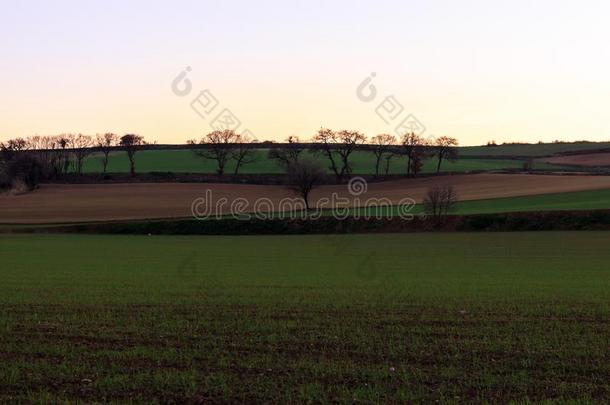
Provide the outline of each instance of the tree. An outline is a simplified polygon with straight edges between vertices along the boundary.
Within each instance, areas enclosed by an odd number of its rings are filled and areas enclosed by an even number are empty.
[[[234,174],[237,175],[240,169],[243,165],[252,163],[257,160],[256,151],[252,146],[252,144],[257,142],[248,136],[243,134],[239,134],[241,135],[237,135],[235,142],[236,142],[235,146],[231,152],[231,156],[234,161],[235,159],[235,167]]]
[[[305,150],[297,136],[289,136],[286,140],[286,146],[275,148],[269,149],[268,156],[269,159],[276,160],[286,171],[293,164],[298,162],[301,155],[304,150]]]
[[[6,174],[9,185],[15,189],[23,188],[24,184],[28,191],[36,188],[43,176],[43,167],[38,158],[31,154],[20,154],[13,157],[6,165]]]
[[[412,132],[403,135],[402,142],[403,151],[407,159],[406,171],[408,175],[417,175],[423,165],[423,161],[426,156],[425,152],[427,144],[426,140],[422,137]]]
[[[120,138],[119,145],[126,151],[128,158],[130,162],[130,173],[133,177],[135,174],[135,155],[137,151],[141,145],[145,144],[144,137],[134,134],[126,134]]]
[[[75,159],[76,167],[76,171],[78,175],[82,174],[82,169],[85,158],[93,152],[91,148],[93,144],[93,140],[91,136],[80,134],[75,135],[69,135],[68,138],[69,146],[72,150],[73,155]]]
[[[427,156],[423,148],[419,148],[412,154],[409,162],[408,169],[408,173],[413,176],[417,176],[423,168],[424,160]]]
[[[97,146],[103,154],[102,160],[103,170],[103,174],[105,175],[107,171],[107,168],[109,160],[109,155],[113,148],[117,145],[118,141],[118,135],[111,133],[106,133],[102,135],[98,134],[96,137],[96,142]]]
[[[314,142],[320,143],[320,150],[329,160],[331,165],[330,168],[340,182],[345,176],[349,176],[352,171],[349,158],[358,145],[363,144],[366,140],[366,136],[356,131],[352,131],[344,130],[337,132],[322,127],[314,137]]]
[[[232,130],[225,129],[227,130],[217,130],[207,134],[199,141],[199,145],[205,146],[202,148],[193,150],[194,153],[201,158],[215,160],[217,163],[217,174],[221,176],[224,174],[226,163],[232,156],[232,149],[239,136]],[[195,145],[195,141],[191,141],[191,144]]]
[[[441,172],[440,171],[441,165],[443,160],[447,160],[452,162],[457,160],[458,156],[458,152],[456,146],[459,144],[456,138],[445,136],[441,137],[437,138],[434,144],[434,153],[437,157],[438,161],[437,166],[437,173]]]
[[[9,188],[14,186],[16,181],[23,181],[18,178],[18,174],[24,173],[24,170],[19,167],[24,166],[28,166],[31,156],[26,156],[25,152],[29,146],[29,142],[23,138],[8,139],[5,143],[0,143],[0,188]]]
[[[384,158],[385,162],[384,171],[385,176],[388,176],[390,168],[391,161],[397,154],[393,148],[391,151],[386,154]]]
[[[8,161],[15,155],[19,152],[28,149],[28,142],[23,138],[16,138],[8,140],[4,143],[0,143],[0,148],[1,156],[4,161]]]
[[[8,154],[5,143],[0,143],[0,190],[8,187],[8,176],[6,172],[6,168],[8,161]]]
[[[69,169],[70,165],[70,161],[69,152],[66,150],[69,144],[69,140],[67,135],[59,135],[56,139],[58,148],[57,153],[57,159],[55,163],[55,170],[58,175],[68,174]]]
[[[532,171],[534,168],[534,160],[531,158],[523,162],[523,166],[522,167],[523,171]]]
[[[373,146],[373,153],[376,159],[375,168],[375,175],[379,177],[379,170],[382,159],[386,156],[386,164],[385,173],[387,176],[389,169],[390,160],[393,155],[392,151],[394,146],[396,143],[396,137],[392,135],[386,134],[380,134],[371,138],[371,143]]]
[[[323,179],[325,175],[324,170],[317,164],[308,160],[300,160],[290,165],[287,170],[289,187],[303,199],[307,210],[310,210],[309,197],[311,192]]]
[[[457,194],[452,185],[437,185],[428,190],[424,199],[423,202],[425,213],[436,219],[439,219],[446,215],[454,209],[458,199]]]

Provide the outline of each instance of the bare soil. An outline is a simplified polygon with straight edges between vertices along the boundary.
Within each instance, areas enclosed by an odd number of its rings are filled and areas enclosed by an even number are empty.
[[[592,167],[597,167],[610,166],[610,153],[592,153],[590,154],[583,154],[563,156],[557,156],[545,159],[545,162],[553,164],[562,165],[570,165]]]
[[[0,223],[18,224],[65,223],[77,222],[188,217],[192,216],[191,207],[194,200],[211,194],[212,206],[226,198],[226,203],[213,210],[224,213],[230,212],[231,204],[243,199],[251,208],[257,199],[266,198],[276,207],[282,199],[296,196],[284,186],[225,184],[163,183],[134,183],[130,184],[94,184],[72,185],[47,184],[30,193],[22,195],[0,195]],[[456,188],[460,200],[472,200],[602,189],[610,188],[610,176],[580,176],[501,174],[477,174],[430,177],[415,179],[407,179],[368,184],[367,192],[355,197],[349,193],[346,185],[321,186],[312,194],[312,202],[331,197],[335,192],[338,197],[349,199],[346,205],[361,206],[369,198],[384,198],[395,204],[406,197],[421,202],[429,187],[438,184],[451,184]]]

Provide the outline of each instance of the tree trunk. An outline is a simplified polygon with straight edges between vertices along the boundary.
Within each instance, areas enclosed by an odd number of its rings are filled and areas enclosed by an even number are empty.
[[[376,160],[375,175],[377,178],[379,175],[379,169],[381,157],[381,155],[378,155]]]
[[[105,152],[104,155],[103,162],[102,160],[103,166],[103,174],[105,175],[107,171],[107,167],[109,158],[109,153]]]
[[[331,168],[332,170],[335,174],[338,180],[340,181],[342,177],[342,173],[339,173],[334,159],[332,155],[332,150],[326,150],[327,157],[329,158],[331,164]]]
[[[439,152],[438,159],[437,171],[436,172],[437,174],[440,173],[440,170],[443,156],[442,153]]]

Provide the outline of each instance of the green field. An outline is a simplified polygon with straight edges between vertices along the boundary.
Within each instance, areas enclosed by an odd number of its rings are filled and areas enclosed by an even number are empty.
[[[610,249],[610,233],[540,233],[215,237],[33,236],[0,236],[0,402],[110,401],[127,402],[393,402],[498,402],[548,399],[604,402],[610,395]]]
[[[459,202],[456,207],[456,213],[463,215],[470,214],[480,214],[510,212],[543,211],[568,210],[583,210],[610,209],[610,190],[594,190],[590,191],[572,192],[529,196],[470,201]]]
[[[152,172],[197,173],[215,173],[216,167],[216,161],[201,159],[188,150],[147,150],[136,153],[136,171],[140,173]],[[462,172],[478,170],[517,169],[523,167],[523,161],[508,159],[475,159],[465,157],[454,163],[444,162],[441,169],[446,172]],[[239,172],[252,174],[259,173],[271,174],[284,173],[283,169],[274,161],[267,159],[267,150],[257,150],[257,162],[244,166]],[[375,160],[372,153],[358,151],[353,154],[352,165],[355,174],[375,174]],[[129,173],[129,163],[125,152],[116,152],[111,155],[107,172],[114,173]],[[102,170],[101,155],[94,155],[87,159],[84,166],[84,171],[88,173],[97,173]],[[392,160],[390,174],[405,174],[406,160],[397,158]],[[436,172],[436,162],[433,158],[425,162],[423,172],[427,173]],[[558,169],[562,167],[541,163],[535,163],[535,169]],[[226,173],[233,173],[235,164],[229,163],[226,169]],[[318,156],[320,163],[326,167],[328,164],[326,159]]]
[[[604,149],[610,149],[610,142],[580,142],[576,143],[555,143],[533,144],[514,144],[502,145],[494,147],[479,146],[461,147],[459,149],[460,155],[466,156],[548,156],[556,153],[567,152],[571,152]]]
[[[587,210],[610,209],[610,190],[597,190],[548,194],[518,197],[501,198],[469,201],[463,201],[456,203],[455,208],[452,214],[460,215],[514,212],[549,211],[566,210]],[[384,215],[396,215],[397,211],[397,207],[380,207],[375,208],[355,210],[356,213],[373,215],[378,212]],[[423,206],[420,204],[414,206],[411,212],[414,214],[420,214],[424,212]],[[332,215],[329,210],[328,215]]]

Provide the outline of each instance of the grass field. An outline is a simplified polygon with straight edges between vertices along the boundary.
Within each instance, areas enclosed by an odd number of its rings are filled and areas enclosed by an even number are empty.
[[[471,201],[466,201],[458,203],[456,209],[458,214],[475,214],[509,212],[542,211],[569,210],[581,210],[610,209],[610,190],[594,190],[588,191],[562,193],[519,197],[506,198]]]
[[[552,211],[563,210],[585,210],[610,209],[610,190],[596,190],[550,194],[518,197],[487,199],[457,202],[453,214],[459,215],[501,213],[510,212]],[[396,215],[396,207],[390,207],[388,208],[381,208],[356,210],[360,215],[365,214],[373,215],[378,212],[389,215]],[[414,206],[412,212],[415,214],[420,214],[424,212],[423,206],[420,204]]]
[[[522,168],[523,160],[510,159],[515,156],[527,156],[531,157],[546,156],[562,152],[596,150],[606,148],[610,149],[610,143],[600,143],[586,142],[585,143],[504,145],[493,147],[477,146],[459,147],[460,159],[455,163],[447,162],[443,164],[442,171],[462,172],[476,170],[490,170]],[[203,160],[197,157],[189,150],[148,150],[137,153],[137,170],[141,172],[149,172],[154,171],[184,173],[214,173],[216,169],[215,162]],[[244,166],[240,172],[245,173],[282,173],[282,168],[273,161],[267,159],[267,150],[258,150],[258,162]],[[371,152],[355,152],[353,156],[354,174],[374,174],[375,159]],[[116,152],[111,155],[108,171],[118,173],[129,171],[129,164],[124,152]],[[96,173],[101,171],[101,155],[95,155],[88,158],[85,163],[84,171],[90,173]],[[391,174],[404,174],[406,164],[404,159],[394,158],[390,170]],[[567,167],[540,162],[536,162],[534,168],[542,170],[559,170]],[[436,163],[433,158],[425,162],[423,172],[428,173],[436,172]],[[229,164],[226,170],[230,174],[234,169],[234,165]],[[491,159],[479,158],[476,156],[487,156],[498,157]],[[326,159],[320,158],[321,162],[326,166]]]
[[[31,401],[236,402],[445,402],[531,400],[544,399],[606,401],[610,395],[610,267],[610,233],[442,234],[248,237],[0,236],[0,397],[1,402]]]
[[[522,144],[502,145],[494,147],[479,146],[461,147],[459,149],[460,155],[466,156],[548,156],[556,153],[584,151],[591,150],[606,149],[610,148],[610,142],[580,142],[576,143],[556,143],[534,144]]]
[[[142,173],[156,171],[163,172],[188,173],[215,173],[216,167],[216,161],[201,159],[188,150],[147,150],[136,153],[136,170]],[[504,159],[477,159],[465,157],[453,163],[444,161],[441,171],[461,172],[477,170],[491,170],[523,168],[523,162],[518,160]],[[284,173],[283,169],[274,161],[267,159],[267,150],[258,150],[257,155],[257,161],[251,164],[246,165],[239,171],[243,173]],[[355,152],[352,159],[354,174],[375,174],[375,161],[372,153],[364,152]],[[129,162],[124,152],[116,152],[111,155],[107,172],[124,173],[129,172]],[[83,170],[88,173],[96,173],[102,171],[101,156],[95,155],[87,159]],[[392,160],[390,174],[405,174],[406,160],[397,158]],[[427,173],[436,172],[436,160],[430,159],[425,162],[423,172]],[[557,169],[562,167],[543,163],[535,163],[535,169]],[[229,163],[226,169],[227,173],[233,173],[235,164]],[[317,157],[323,166],[328,166],[327,160],[322,157]]]

